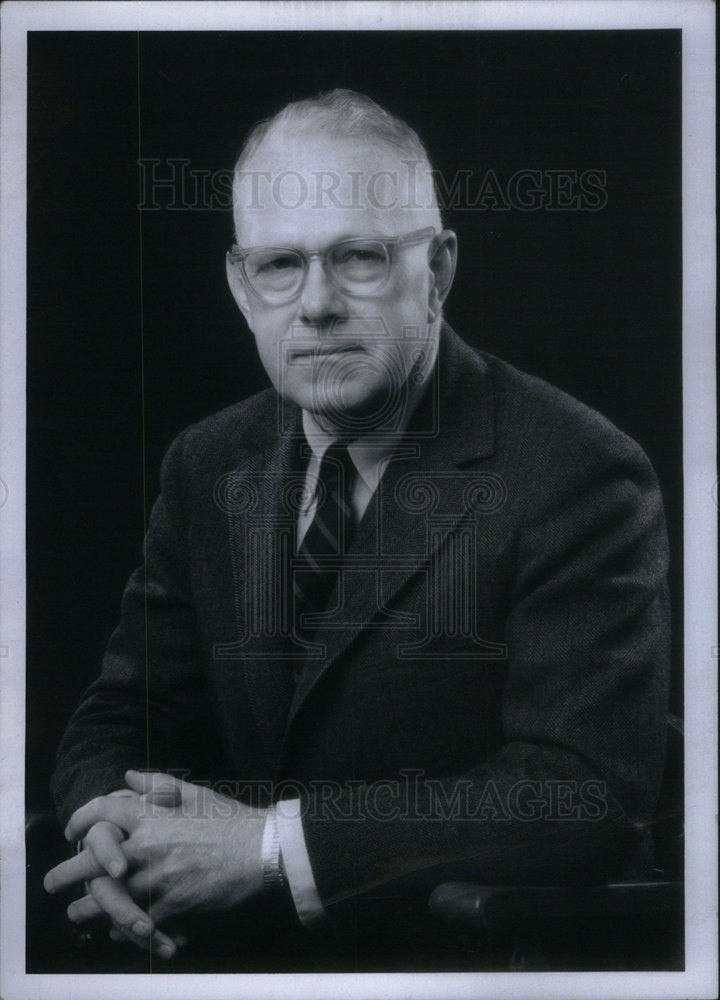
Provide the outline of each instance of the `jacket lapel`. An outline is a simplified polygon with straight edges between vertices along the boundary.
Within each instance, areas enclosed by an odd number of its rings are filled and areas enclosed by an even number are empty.
[[[292,647],[285,634],[283,603],[285,593],[284,571],[294,542],[295,504],[304,480],[304,473],[297,468],[295,459],[301,427],[299,410],[288,407],[289,420],[279,435],[268,435],[256,450],[226,476],[223,491],[228,516],[238,640],[224,647],[215,647],[218,658],[236,661],[243,674],[252,713],[263,743],[264,755],[271,770],[276,767],[294,688],[294,669],[302,660],[302,651]]]
[[[490,379],[484,362],[446,326],[443,330],[435,383],[429,387],[397,452],[389,464],[357,530],[335,594],[331,595],[329,607],[335,602],[339,610],[316,634],[318,652],[307,660],[298,681],[290,709],[291,722],[318,683],[369,623],[392,625],[393,613],[382,608],[412,577],[426,569],[433,553],[472,509],[473,474],[466,471],[468,464],[491,455],[494,447],[494,409]],[[396,617],[393,623],[401,629],[412,629],[412,621]],[[410,640],[417,636],[417,627],[405,633]]]

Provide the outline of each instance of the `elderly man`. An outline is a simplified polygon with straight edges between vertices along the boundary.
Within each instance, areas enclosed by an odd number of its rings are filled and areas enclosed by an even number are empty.
[[[227,254],[227,279],[274,387],[183,432],[168,452],[146,539],[145,563],[131,578],[101,672],[70,722],[59,752],[54,791],[68,840],[82,842],[77,855],[47,874],[49,891],[85,885],[67,911],[74,922],[109,915],[113,934],[171,958],[198,914],[221,914],[224,927],[248,913],[263,926],[269,957],[289,936],[324,941],[338,929],[358,950],[360,902],[372,898],[421,906],[433,886],[452,877],[490,882],[587,882],[639,869],[647,859],[646,833],[662,771],[667,672],[666,544],[661,501],[652,469],[638,447],[604,419],[559,391],[465,345],[441,318],[455,270],[456,238],[442,226],[426,152],[413,130],[361,94],[336,91],[290,105],[250,134],[236,167],[234,199],[237,244]]]

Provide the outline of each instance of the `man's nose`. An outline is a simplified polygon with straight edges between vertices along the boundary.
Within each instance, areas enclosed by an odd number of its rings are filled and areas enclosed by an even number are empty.
[[[337,315],[342,312],[342,296],[332,282],[320,258],[313,258],[308,263],[308,268],[305,281],[300,300],[300,318],[303,322],[320,325],[329,318]]]

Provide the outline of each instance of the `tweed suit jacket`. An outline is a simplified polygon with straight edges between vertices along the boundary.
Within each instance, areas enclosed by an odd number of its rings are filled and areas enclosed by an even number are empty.
[[[599,415],[561,392],[489,355],[474,351],[445,326],[436,375],[365,513],[310,652],[288,633],[293,621],[283,598],[293,551],[294,504],[303,478],[294,461],[301,412],[268,390],[185,430],[168,451],[146,539],[144,566],[131,576],[99,679],[88,689],[64,736],[52,785],[62,819],[88,799],[123,786],[125,769],[150,766],[214,783],[218,790],[250,801],[300,797],[307,849],[320,896],[326,906],[389,884],[412,893],[453,877],[492,882],[592,881],[622,872],[638,851],[656,799],[663,766],[668,667],[667,547],[661,499],[653,471],[639,447]]]

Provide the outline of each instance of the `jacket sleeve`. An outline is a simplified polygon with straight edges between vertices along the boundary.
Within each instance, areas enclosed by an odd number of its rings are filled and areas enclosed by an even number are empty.
[[[430,888],[450,878],[495,883],[539,884],[598,881],[619,873],[644,842],[643,826],[650,821],[662,773],[669,666],[669,615],[665,579],[668,557],[662,503],[654,472],[639,447],[613,428],[603,435],[566,437],[561,446],[547,442],[542,456],[536,456],[537,488],[508,496],[522,511],[516,536],[516,562],[505,628],[510,663],[502,696],[502,746],[467,773],[407,784],[347,788],[330,810],[310,795],[303,804],[306,842],[319,893],[326,906],[382,886],[385,892]]]
[[[65,822],[75,809],[92,798],[124,786],[124,772],[129,768],[177,769],[179,765],[190,770],[202,757],[202,739],[206,734],[204,688],[195,617],[186,561],[181,489],[183,435],[171,447],[163,463],[160,497],[152,509],[145,541],[143,564],[132,574],[123,596],[121,619],[108,644],[99,678],[91,685],[71,719],[58,750],[56,770],[51,785],[61,821]]]

